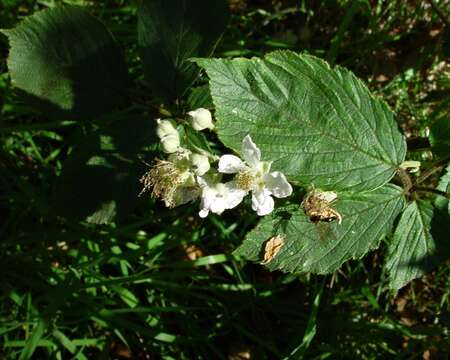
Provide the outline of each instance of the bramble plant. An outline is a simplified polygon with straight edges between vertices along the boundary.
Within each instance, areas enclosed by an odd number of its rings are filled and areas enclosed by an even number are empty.
[[[114,110],[132,94],[132,86],[120,48],[103,24],[80,7],[60,6],[35,13],[13,29],[3,30],[10,43],[8,66],[12,82],[30,103],[49,116],[85,121],[99,119],[97,132],[76,147],[65,162],[55,190],[54,208],[60,215],[80,218],[93,223],[104,224],[126,216],[133,210],[143,186],[141,199],[146,200],[149,193],[170,208],[199,201],[199,216],[204,218],[232,210],[251,195],[251,207],[261,218],[233,254],[260,263],[272,270],[324,274],[336,271],[345,261],[361,258],[386,240],[387,252],[385,267],[391,289],[397,290],[434,267],[439,259],[438,247],[442,246],[449,215],[449,167],[435,189],[421,186],[429,175],[446,166],[449,158],[449,140],[439,131],[430,131],[430,141],[436,152],[437,162],[424,166],[409,156],[406,142],[388,105],[350,71],[308,54],[283,51],[270,52],[263,57],[225,59],[209,58],[227,25],[227,1],[189,1],[160,0],[143,2],[138,11],[138,43],[145,75],[157,114],[118,113]],[[209,82],[205,85],[198,77],[201,69]],[[99,138],[101,145],[98,149],[91,140]],[[150,164],[146,172],[142,160]]]

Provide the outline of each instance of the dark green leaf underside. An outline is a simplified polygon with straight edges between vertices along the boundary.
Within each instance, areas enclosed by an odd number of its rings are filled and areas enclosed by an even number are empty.
[[[192,83],[198,74],[198,69],[195,64],[187,60],[192,57],[207,57],[211,55],[226,26],[228,19],[227,1],[223,0],[154,0],[150,1],[143,1],[138,13],[138,40],[146,77],[146,81],[150,84],[155,95],[171,100],[181,96]]]
[[[406,146],[404,138],[399,131],[391,111],[383,101],[371,95],[367,87],[350,72],[341,68],[330,69],[327,63],[312,56],[285,51],[276,51],[263,58],[225,60],[219,59],[198,59],[197,63],[205,69],[210,79],[211,94],[216,107],[217,131],[224,144],[239,152],[243,137],[249,133],[260,148],[264,159],[274,161],[273,167],[285,173],[290,180],[308,186],[312,184],[324,190],[370,190],[381,186],[390,180],[405,156]]]
[[[431,146],[436,153],[443,156],[449,156],[450,152],[450,122],[447,113],[445,113],[445,116],[439,118],[431,125],[429,138]]]
[[[104,25],[81,8],[73,6],[60,6],[38,12],[27,18],[15,28],[3,31],[10,41],[10,50],[8,65],[13,84],[22,91],[31,104],[48,114],[73,118],[91,117],[108,111],[115,107],[124,95],[128,80],[127,70],[120,49]]]
[[[431,234],[431,224],[433,216],[433,207],[428,203],[424,201],[411,202],[401,216],[400,220],[388,249],[388,255],[386,264],[386,268],[389,274],[389,284],[391,289],[398,290],[412,280],[421,276],[432,269],[436,262],[436,246],[433,238]]]
[[[353,258],[358,259],[362,257],[369,251],[378,247],[381,239],[392,231],[393,222],[404,206],[404,197],[401,189],[393,185],[387,185],[373,191],[356,194],[348,193],[339,193],[336,201],[332,203],[333,208],[341,214],[343,219],[341,225],[335,221],[328,223],[324,222],[312,223],[299,205],[289,205],[277,208],[273,214],[262,219],[257,227],[249,233],[240,247],[234,253],[253,261],[261,261],[263,257],[262,253],[265,242],[274,236],[278,235],[284,238],[284,245],[275,257],[267,265],[270,270],[278,269],[287,272],[310,272],[323,274],[332,272],[339,268],[343,262]]]

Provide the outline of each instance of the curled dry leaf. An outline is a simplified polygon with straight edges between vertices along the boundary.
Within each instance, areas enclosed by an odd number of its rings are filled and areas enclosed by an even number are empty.
[[[264,254],[263,261],[261,264],[266,264],[270,262],[277,254],[280,250],[281,248],[284,244],[284,239],[282,236],[278,235],[274,236],[265,242]]]
[[[308,193],[304,199],[301,204],[306,214],[312,222],[320,222],[318,221],[330,222],[334,220],[337,220],[339,224],[342,222],[342,217],[337,211],[332,208],[330,204],[337,196],[334,192],[322,192],[319,190],[314,189]]]
[[[204,256],[204,254],[202,250],[197,246],[195,244],[191,244],[189,245],[184,245],[184,249],[186,256],[188,260],[194,261]]]

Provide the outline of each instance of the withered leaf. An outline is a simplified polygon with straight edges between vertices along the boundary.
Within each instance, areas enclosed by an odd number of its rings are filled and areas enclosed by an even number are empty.
[[[266,264],[270,262],[277,254],[280,250],[281,248],[284,244],[284,238],[279,235],[271,237],[269,240],[266,241],[264,251],[264,255],[263,260],[261,264]]]

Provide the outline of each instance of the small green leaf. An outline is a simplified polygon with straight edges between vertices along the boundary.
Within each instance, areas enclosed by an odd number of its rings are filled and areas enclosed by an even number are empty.
[[[277,269],[287,272],[310,272],[322,274],[333,272],[340,267],[343,262],[353,258],[358,259],[362,257],[368,252],[378,247],[381,239],[392,231],[394,219],[400,212],[404,205],[404,197],[402,189],[390,184],[370,192],[356,193],[338,193],[338,199],[331,203],[333,208],[341,214],[343,223],[331,222],[312,223],[300,206],[292,204],[278,208],[273,214],[262,219],[257,227],[249,233],[240,247],[233,253],[254,261],[261,261],[263,258],[264,244],[275,235],[281,237],[284,243],[273,259],[266,264],[271,271]]]
[[[277,51],[269,54],[263,58],[225,60],[221,59],[197,59],[197,63],[205,69],[210,79],[210,90],[216,108],[217,130],[219,137],[225,145],[239,152],[243,138],[248,134],[261,149],[264,160],[274,161],[273,168],[286,174],[291,181],[307,186],[313,185],[324,190],[350,190],[357,191],[374,189],[388,182],[393,176],[399,164],[404,161],[406,149],[405,139],[399,131],[391,111],[385,102],[373,96],[364,84],[349,71],[338,67],[332,70],[326,62],[312,56],[285,51]]]
[[[188,97],[187,102],[190,110],[194,110],[198,108],[207,108],[212,109],[214,106],[208,85],[204,85],[192,89]]]
[[[431,233],[431,224],[433,216],[433,207],[428,202],[422,201],[416,201],[409,204],[405,211],[403,212],[388,249],[388,255],[385,267],[389,274],[389,285],[391,289],[398,290],[414,279],[420,277],[435,266],[436,262],[435,254],[436,246]]]
[[[124,90],[128,83],[128,75],[123,56],[119,48],[109,32],[99,21],[81,8],[65,5],[38,12],[27,18],[13,29],[1,31],[8,37],[10,44],[10,52],[8,60],[8,66],[13,84],[24,93],[32,104],[44,112],[70,118],[78,118],[89,117],[106,112],[114,108],[124,95]]]
[[[74,147],[71,154],[63,164],[62,173],[57,182],[54,194],[54,209],[57,214],[71,218],[82,219],[92,223],[102,224],[125,217],[133,210],[138,201],[138,195],[142,187],[139,180],[147,168],[142,160],[150,162],[154,155],[153,151],[156,146],[154,121],[149,119],[129,118],[122,121],[117,122],[106,129],[97,131],[86,138]]]
[[[26,341],[25,345],[20,355],[19,360],[27,360],[32,359],[34,353],[38,345],[45,333],[48,327],[48,322],[43,319],[39,319],[31,334]]]
[[[151,86],[155,95],[171,100],[183,95],[186,90],[193,82],[198,74],[198,69],[195,64],[187,60],[193,57],[207,57],[211,55],[228,22],[227,0],[144,0],[138,11],[138,41],[142,57],[146,79]]]

